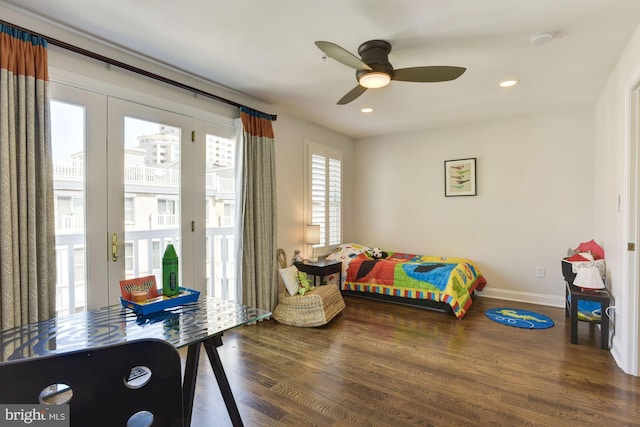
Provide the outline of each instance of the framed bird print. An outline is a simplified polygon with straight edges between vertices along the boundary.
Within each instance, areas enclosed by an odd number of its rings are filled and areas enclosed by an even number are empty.
[[[444,161],[445,177],[445,197],[464,196],[473,196],[477,195],[476,175],[476,158],[468,158],[464,159],[448,160]]]

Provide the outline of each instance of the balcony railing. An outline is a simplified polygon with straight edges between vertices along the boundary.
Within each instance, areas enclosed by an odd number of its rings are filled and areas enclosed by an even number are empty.
[[[55,215],[56,229],[56,234],[64,234],[83,233],[85,225],[84,222],[84,217],[80,215]],[[159,214],[153,216],[154,219],[153,224],[154,228],[162,228],[171,227],[175,228],[179,222],[179,215],[173,214]],[[233,226],[232,222],[228,221],[220,226]]]
[[[160,214],[156,215],[156,225],[159,227],[167,227],[169,226],[174,227],[179,224],[178,223],[179,219],[179,215],[173,214]]]
[[[73,259],[77,256],[84,256],[84,251],[74,251],[85,246],[83,234],[62,234],[56,236],[56,251],[58,271],[58,281],[56,288],[57,314],[62,315],[86,310],[85,303],[85,277],[75,277],[76,271],[87,271],[84,267],[84,259]],[[209,227],[206,233],[207,237],[206,260],[207,294],[212,297],[226,299],[237,299],[236,289],[234,228]],[[165,249],[167,241],[175,242],[179,241],[178,231],[174,228],[164,230],[149,230],[128,232],[126,236],[126,242],[134,247],[131,268],[127,273],[132,277],[139,277],[143,275],[155,274],[157,278],[162,276],[161,263],[154,262],[152,250],[154,242],[160,242],[160,247]]]
[[[84,216],[72,215],[55,215],[55,225],[56,233],[82,233],[84,229]]]
[[[206,188],[208,191],[212,191],[220,193],[234,194],[234,179],[230,178],[220,177],[217,173],[213,172],[207,172],[206,177]]]
[[[180,170],[151,167],[143,165],[135,165],[137,166],[125,167],[125,183],[145,184],[152,185],[177,187],[180,183]]]
[[[178,186],[180,182],[180,173],[178,170],[142,165],[137,165],[125,168],[125,182],[129,184],[144,184],[154,186]],[[75,159],[66,158],[62,159],[54,159],[53,170],[54,180],[69,180],[82,181],[84,177],[84,161],[81,159]],[[221,176],[214,171],[210,171],[205,174],[207,192],[234,194],[234,179]]]
[[[53,171],[54,179],[59,178],[72,178],[81,179],[84,175],[84,164],[83,160],[77,159],[66,158],[62,159],[54,159],[53,164]]]

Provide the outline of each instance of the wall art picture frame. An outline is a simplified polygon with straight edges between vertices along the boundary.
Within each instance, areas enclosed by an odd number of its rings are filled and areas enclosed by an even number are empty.
[[[467,159],[444,160],[445,186],[445,197],[468,196],[477,196],[476,169],[476,158],[465,158]]]

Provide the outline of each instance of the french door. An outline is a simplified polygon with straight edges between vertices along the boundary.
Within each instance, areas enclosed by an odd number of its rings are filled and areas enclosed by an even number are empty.
[[[153,275],[160,281],[162,276],[162,257],[167,245],[173,244],[180,260],[179,282],[205,292],[204,284],[194,280],[194,268],[204,269],[204,264],[193,256],[194,239],[190,224],[194,219],[193,176],[204,174],[203,162],[194,162],[194,152],[195,144],[191,142],[193,119],[188,117],[108,96],[107,103],[107,242],[109,249],[108,277],[109,303],[117,302],[120,280]]]
[[[173,244],[179,256],[180,284],[217,297],[235,299],[235,196],[235,143],[233,127],[213,123],[141,104],[56,83],[52,85],[52,141],[54,161],[54,187],[58,273],[57,312],[63,314],[118,303],[119,280],[153,274],[161,287],[162,256],[168,244]]]

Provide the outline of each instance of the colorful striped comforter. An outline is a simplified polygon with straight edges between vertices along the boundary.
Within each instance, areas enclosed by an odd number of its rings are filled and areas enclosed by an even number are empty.
[[[373,259],[368,253],[364,252],[349,260],[346,277],[342,286],[343,290],[366,292],[417,299],[426,299],[446,303],[451,307],[453,312],[458,318],[462,318],[473,302],[471,296],[474,290],[482,290],[487,283],[474,263],[466,259],[426,256],[402,253],[389,253],[386,259]]]

